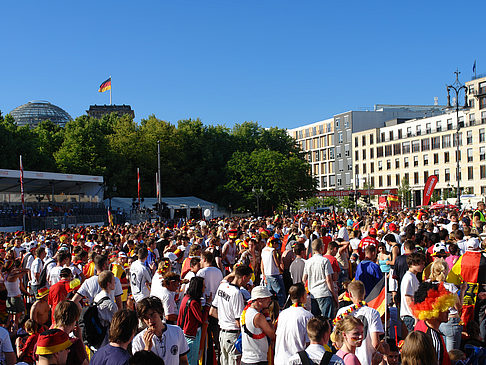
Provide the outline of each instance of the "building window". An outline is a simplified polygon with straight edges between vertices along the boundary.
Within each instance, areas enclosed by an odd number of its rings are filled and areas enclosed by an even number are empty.
[[[320,157],[319,159],[320,155],[319,151],[315,151],[315,160],[317,163],[320,159]]]
[[[349,144],[346,144],[345,147],[345,156],[348,157],[350,156],[350,148]]]
[[[410,142],[403,142],[402,145],[402,150],[403,154],[410,153]]]
[[[371,162],[370,165],[370,172],[373,173],[374,173],[374,162]]]
[[[448,182],[450,181],[450,170],[451,169],[447,168],[445,170],[445,181]]]
[[[335,120],[335,124],[337,128],[340,126],[340,118],[336,118]]]
[[[371,147],[369,151],[370,153],[370,158],[373,159],[374,157],[374,149],[372,148]]]
[[[343,117],[344,121],[344,128],[349,128],[349,116],[347,115]]]
[[[420,152],[420,141],[416,140],[418,141],[412,141],[412,153],[416,152]]]
[[[456,150],[455,152],[455,162],[457,162],[461,160],[461,152],[460,150],[458,154]]]
[[[452,130],[453,128],[452,119],[447,119],[447,130]]]
[[[475,114],[473,113],[472,112],[469,116],[469,124],[470,126],[474,126],[476,124],[475,119]]]
[[[470,148],[468,149],[467,150],[467,162],[472,162],[473,160],[473,150],[474,149]]]
[[[438,136],[436,137],[432,137],[431,142],[431,148],[434,149],[440,149],[440,137]]]
[[[407,127],[407,137],[411,137],[412,135],[412,129],[411,127]]]
[[[358,161],[359,159],[359,152],[357,149],[355,152],[355,160]]]
[[[385,142],[385,134],[383,131],[381,134],[381,142]]]
[[[428,164],[428,156],[429,155],[425,154],[423,156],[423,162],[424,166],[427,166]]]
[[[338,132],[338,143],[343,143],[343,134],[342,132]]]
[[[480,165],[480,178],[482,179],[486,179],[486,165]]]
[[[422,151],[426,151],[430,150],[430,139],[428,138],[426,138],[421,140],[421,147]]]
[[[472,130],[468,130],[470,131],[467,131],[467,144],[469,145],[473,143]]]
[[[447,135],[442,136],[442,148],[450,148],[451,146],[451,137],[449,134]]]
[[[371,186],[374,186],[375,183],[375,179],[373,175],[371,178]]]
[[[407,168],[409,167],[409,159],[410,158],[406,157],[404,159],[404,167]]]
[[[421,135],[421,125],[417,125],[416,128],[416,135],[419,136]]]
[[[382,166],[382,161],[378,161],[378,170],[381,171],[382,171],[383,167]]]
[[[401,144],[399,143],[395,143],[393,146],[393,154],[396,155],[400,155],[401,151]]]
[[[434,164],[438,164],[439,162],[439,155],[438,153],[434,153]]]
[[[391,186],[391,175],[387,175],[387,186]]]
[[[359,166],[357,163],[355,166],[355,174],[359,174]]]
[[[365,136],[362,136],[362,146],[366,146],[366,140]]]
[[[400,167],[399,158],[396,158],[395,161],[395,168],[398,169]]]
[[[366,151],[364,148],[362,151],[362,156],[363,158],[361,159],[365,160],[366,158]]]
[[[379,182],[379,187],[382,187],[383,185],[383,181],[382,176],[379,176],[378,180]]]
[[[413,158],[414,162],[414,167],[417,167],[419,163],[418,160],[418,156],[414,156]]]
[[[392,154],[392,146],[390,145],[386,145],[385,148],[385,157],[393,155]]]
[[[450,159],[450,157],[449,152],[444,152],[444,163],[448,163]]]
[[[486,111],[482,111],[481,114],[481,124],[485,124],[486,122]]]
[[[336,158],[340,158],[342,157],[341,152],[341,148],[342,147],[338,146],[336,148]]]
[[[355,137],[355,147],[358,147],[358,137]]]
[[[404,180],[408,182],[410,181],[409,177],[409,173],[405,173],[404,176]]]
[[[437,169],[435,170],[434,171],[434,176],[435,174],[438,178],[439,176],[439,170]]]
[[[335,177],[336,176],[333,175],[329,176],[329,185],[330,187],[334,187],[335,185]]]
[[[431,123],[426,123],[426,134],[430,134],[431,132]]]
[[[400,174],[396,174],[395,177],[395,185],[398,186],[400,185]]]
[[[402,137],[402,131],[400,128],[398,131],[398,139],[401,139]]]
[[[486,158],[486,149],[484,146],[479,148],[480,161],[484,161]]]
[[[393,131],[389,131],[389,140],[392,141],[394,140],[393,135]]]
[[[322,157],[321,155],[323,161],[327,160],[327,150],[322,150],[322,155],[321,153]]]
[[[468,180],[473,180],[473,166],[469,166],[468,169]]]
[[[428,171],[424,171],[424,184],[426,182],[429,176],[429,175]]]
[[[334,159],[335,158],[334,155],[335,155],[334,152],[335,152],[333,147],[332,146],[329,150],[329,157],[330,159]]]
[[[479,130],[479,143],[484,143],[485,141],[485,130],[486,129],[482,128],[480,129]]]
[[[374,138],[373,134],[370,134],[369,138],[370,142],[370,144],[373,144],[374,142]]]
[[[391,168],[391,161],[389,160],[386,161],[387,169],[388,170],[392,169]]]
[[[339,160],[338,163],[338,169],[340,172],[344,171],[343,164],[343,160]]]
[[[414,184],[419,184],[419,174],[418,172],[414,172]]]
[[[383,147],[381,146],[379,147],[377,147],[377,157],[383,157]]]
[[[337,186],[341,186],[342,184],[342,178],[341,177],[337,177]]]
[[[459,146],[462,146],[463,145],[462,140],[462,132],[458,133],[458,134],[456,133],[454,134],[453,145],[455,148],[457,145],[457,138],[459,141]]]
[[[486,186],[482,186],[481,189],[481,195],[486,195]]]
[[[441,122],[440,120],[436,122],[436,132],[441,132],[442,130],[441,126]]]

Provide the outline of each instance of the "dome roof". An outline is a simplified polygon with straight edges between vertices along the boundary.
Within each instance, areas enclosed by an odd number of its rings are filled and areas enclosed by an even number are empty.
[[[49,120],[62,127],[69,121],[72,120],[71,116],[65,111],[59,107],[46,101],[31,101],[26,104],[19,106],[10,112],[18,126],[28,125],[34,127],[38,125],[41,121]]]

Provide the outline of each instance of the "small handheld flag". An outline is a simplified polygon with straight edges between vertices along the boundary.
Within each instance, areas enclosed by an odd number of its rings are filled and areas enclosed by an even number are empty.
[[[475,59],[473,66],[473,73],[476,73],[476,61]]]
[[[101,84],[99,88],[99,92],[103,92],[109,90],[111,90],[111,76],[110,78],[106,80]]]

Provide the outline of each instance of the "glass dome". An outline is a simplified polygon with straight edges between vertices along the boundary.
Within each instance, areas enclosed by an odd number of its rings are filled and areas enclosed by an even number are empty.
[[[26,104],[19,106],[10,112],[18,126],[28,125],[35,128],[41,121],[49,120],[58,125],[64,127],[66,123],[72,119],[68,113],[59,107],[46,101],[31,101]]]

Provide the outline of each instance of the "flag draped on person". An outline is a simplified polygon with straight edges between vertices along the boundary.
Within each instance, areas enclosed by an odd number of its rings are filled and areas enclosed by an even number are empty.
[[[385,313],[386,307],[386,289],[385,284],[386,276],[383,276],[381,280],[377,283],[365,299],[368,306],[375,309],[379,312],[381,317]]]
[[[113,226],[113,218],[110,208],[108,208],[108,220],[109,226]]]

